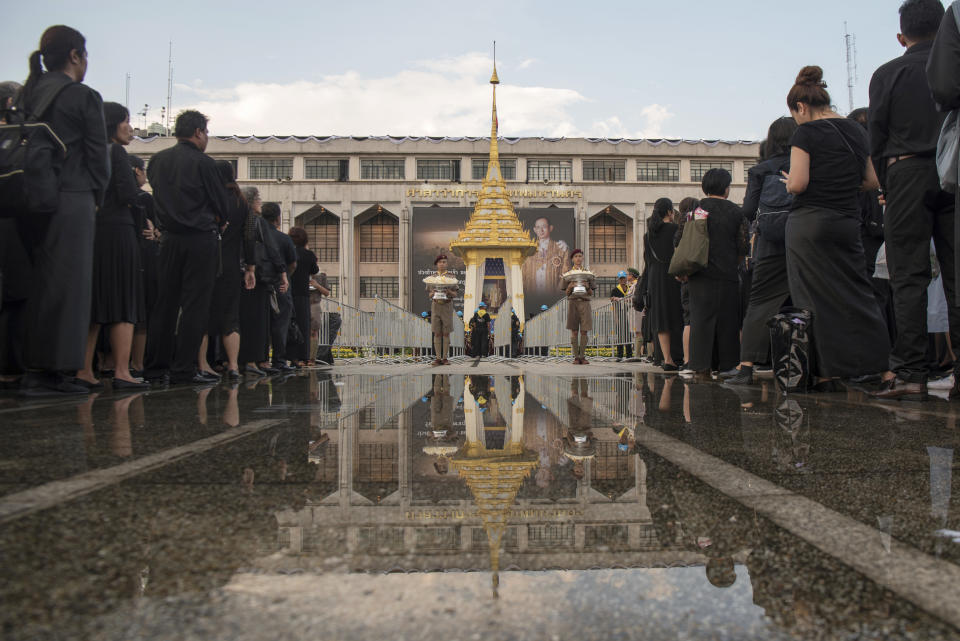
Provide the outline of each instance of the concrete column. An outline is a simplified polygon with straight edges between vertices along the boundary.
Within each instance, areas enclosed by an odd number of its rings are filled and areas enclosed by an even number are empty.
[[[521,378],[519,393],[512,407],[512,416],[511,425],[510,442],[517,443],[523,443],[525,400],[525,383]]]
[[[642,273],[644,268],[643,259],[643,236],[646,231],[646,221],[647,213],[644,203],[635,203],[635,210],[636,214],[634,220],[634,259],[633,264],[637,265],[637,269]]]
[[[412,301],[412,294],[410,284],[410,259],[409,254],[412,243],[411,234],[411,220],[410,209],[406,206],[402,206],[400,211],[398,279],[399,293],[398,305],[407,310],[411,309]]]
[[[481,290],[478,284],[478,276],[479,270],[478,266],[475,262],[467,265],[464,287],[464,322],[468,322],[475,312],[480,301]]]
[[[340,264],[339,277],[340,301],[349,304],[355,304],[357,294],[354,279],[356,253],[353,246],[354,240],[352,202],[344,199],[341,204],[340,219],[341,223],[340,236]]]
[[[513,294],[511,294],[513,305],[522,327],[525,321],[526,316],[525,311],[525,293],[523,289],[522,268],[523,258],[518,256],[515,262],[511,261],[508,285],[508,289],[512,285],[512,290]]]

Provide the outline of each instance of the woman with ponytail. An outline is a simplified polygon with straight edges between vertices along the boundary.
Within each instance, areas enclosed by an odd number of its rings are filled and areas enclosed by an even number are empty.
[[[667,273],[674,250],[673,238],[678,226],[674,222],[673,202],[668,198],[660,198],[655,203],[652,214],[647,220],[647,231],[644,237],[644,259],[647,266],[647,284],[649,300],[647,319],[657,342],[655,348],[659,348],[664,372],[673,373],[679,370],[674,357],[681,354],[681,335],[683,324],[679,282]]]
[[[798,126],[791,140],[790,169],[785,173],[787,191],[795,196],[786,225],[787,276],[793,305],[812,312],[815,365],[811,374],[817,378],[817,391],[838,391],[836,379],[885,372],[888,368],[890,345],[885,324],[866,273],[860,233],[859,192],[878,188],[877,177],[869,155],[867,139],[863,128],[855,122],[842,117],[833,110],[821,67],[809,66],[801,70],[787,97],[787,105]]]
[[[86,394],[89,390],[64,374],[84,369],[87,332],[90,325],[93,261],[96,208],[102,202],[110,174],[102,99],[97,92],[82,84],[87,70],[87,55],[84,36],[74,29],[60,25],[48,28],[41,37],[39,50],[30,55],[30,74],[26,82],[21,106],[24,112],[48,123],[67,148],[60,176],[59,206],[53,215],[25,217],[19,223],[34,264],[34,289],[28,302],[25,321],[30,328],[25,343],[24,361],[28,372],[21,381],[21,393],[30,396]]]

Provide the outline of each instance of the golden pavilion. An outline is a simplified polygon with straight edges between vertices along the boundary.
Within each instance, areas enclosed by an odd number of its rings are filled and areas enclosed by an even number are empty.
[[[492,125],[488,166],[478,199],[469,220],[450,246],[452,251],[464,260],[466,268],[463,320],[471,319],[482,298],[485,282],[491,278],[504,279],[506,287],[506,301],[498,301],[494,307],[508,310],[512,306],[522,323],[525,318],[523,283],[521,268],[525,259],[536,251],[537,245],[530,233],[521,224],[508,194],[499,163],[498,140],[498,123],[496,105],[496,88],[499,81],[495,65],[490,82],[493,87]]]

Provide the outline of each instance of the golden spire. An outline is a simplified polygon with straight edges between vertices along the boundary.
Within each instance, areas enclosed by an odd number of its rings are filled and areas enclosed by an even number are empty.
[[[537,245],[528,230],[524,229],[519,220],[506,188],[499,163],[498,142],[498,121],[496,105],[496,86],[500,83],[494,62],[493,73],[490,80],[493,95],[491,135],[488,165],[479,196],[473,212],[465,227],[450,245],[452,252],[466,259],[466,251],[470,248],[519,248],[523,256],[528,256],[534,253]]]

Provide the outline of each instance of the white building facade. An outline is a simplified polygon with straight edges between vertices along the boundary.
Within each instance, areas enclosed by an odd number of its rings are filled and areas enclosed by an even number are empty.
[[[412,224],[415,210],[426,207],[473,208],[489,156],[489,138],[307,137],[229,137],[211,137],[206,153],[234,164],[240,186],[256,185],[264,200],[280,203],[285,231],[296,224],[307,229],[311,247],[334,286],[334,296],[361,309],[372,309],[376,297],[385,298],[410,310],[413,288],[423,286],[411,272]],[[562,208],[575,210],[576,245],[586,252],[588,266],[602,278],[597,294],[606,297],[618,271],[634,266],[642,270],[642,242],[646,219],[658,197],[669,197],[676,204],[686,196],[701,197],[700,180],[708,169],[719,166],[732,172],[731,200],[742,202],[747,170],[757,162],[759,144],[745,141],[711,141],[500,138],[500,162],[507,185],[517,209]],[[146,159],[176,142],[173,137],[136,138],[127,150]]]

